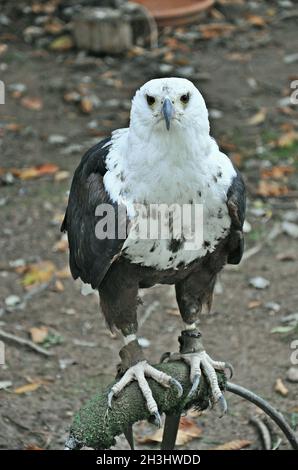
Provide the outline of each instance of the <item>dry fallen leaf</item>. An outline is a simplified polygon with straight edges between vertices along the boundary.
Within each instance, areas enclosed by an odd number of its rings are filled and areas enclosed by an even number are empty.
[[[274,388],[275,392],[279,393],[281,396],[286,397],[288,394],[288,390],[280,378],[279,377],[276,381],[275,386]]]
[[[276,182],[270,182],[262,180],[261,180],[258,187],[257,192],[258,195],[266,197],[274,197],[287,194],[289,193],[289,191],[287,187]]]
[[[56,273],[55,274],[58,279],[64,279],[71,278],[71,274],[69,266],[68,265],[63,268],[63,269],[56,271]]]
[[[210,449],[211,450],[239,450],[243,448],[248,447],[251,443],[251,441],[247,440],[242,440],[238,439],[240,440],[235,440],[227,442],[214,448]]]
[[[24,91],[16,90],[14,92],[13,90],[11,94],[12,98],[17,99],[19,99],[22,95],[23,97]]]
[[[14,123],[9,123],[5,125],[5,129],[12,132],[20,132],[20,131],[23,127],[23,125],[22,124]]]
[[[248,308],[250,309],[253,309],[258,307],[262,305],[262,301],[258,300],[252,300],[254,301],[250,301],[248,304]]]
[[[53,276],[55,271],[55,265],[50,261],[43,261],[38,263],[29,265],[26,267],[25,274],[22,280],[22,284],[26,287],[29,287],[33,285],[42,283],[49,282]]]
[[[107,70],[100,75],[101,78],[104,79],[109,79],[115,76],[115,70],[108,69],[110,70]]]
[[[47,385],[53,380],[51,380],[40,378],[31,379],[30,377],[25,377],[26,379],[29,383],[19,387],[14,390],[14,393],[19,394],[21,394],[34,391],[38,389],[41,385]]]
[[[277,179],[281,179],[288,175],[295,173],[295,168],[291,166],[283,165],[279,165],[281,166],[275,166],[271,168],[268,168],[262,169],[261,173],[261,177],[266,179],[269,178]]]
[[[54,244],[53,249],[54,252],[67,252],[69,247],[68,246],[68,238],[66,234],[63,234],[60,240]]]
[[[29,392],[31,392],[37,390],[42,384],[42,382],[38,381],[39,382],[35,382],[24,385],[15,389],[14,388],[14,393],[19,394],[23,394]]]
[[[236,28],[237,27],[233,25],[228,23],[209,23],[211,24],[201,25],[199,26],[199,30],[201,33],[203,38],[205,39],[209,39],[230,35]]]
[[[298,141],[298,132],[297,132],[293,130],[289,130],[291,131],[287,132],[280,137],[277,141],[276,144],[277,146],[282,148],[291,147],[294,143]]]
[[[64,287],[63,282],[62,284],[61,280],[57,279],[55,282],[53,290],[56,292],[63,292],[65,288]]]
[[[72,49],[74,46],[74,42],[71,36],[67,35],[65,35],[56,39],[50,44],[49,48],[54,51],[66,51]]]
[[[46,326],[43,326],[39,327],[34,327],[30,328],[30,332],[32,341],[37,344],[39,344],[43,342],[46,338],[48,335],[48,329]]]
[[[144,444],[152,442],[162,442],[163,431],[163,427],[162,429],[159,429],[154,433],[150,435],[141,436],[137,436],[137,439],[138,443]]]
[[[174,36],[170,36],[165,39],[165,45],[172,50],[176,51],[178,50],[184,52],[189,52],[190,50],[188,46],[184,43],[180,42],[178,39],[173,37]]]
[[[194,439],[200,437],[202,433],[202,429],[197,425],[193,419],[187,417],[183,417],[180,419],[180,423],[176,439],[176,446],[180,446],[184,445]],[[138,443],[162,442],[163,433],[163,429],[158,429],[155,433],[145,436],[138,438]]]
[[[33,3],[31,7],[32,12],[36,14],[40,14],[42,13],[49,14],[54,13],[55,10],[59,2],[55,1],[48,1],[44,3],[40,2],[31,2]]]
[[[44,29],[46,32],[55,35],[61,33],[64,28],[65,25],[59,20],[57,19],[53,20],[52,20],[45,24]]]
[[[131,47],[127,53],[128,58],[133,57],[143,56],[145,53],[146,52],[144,48],[139,46],[133,46],[132,49]]]
[[[71,92],[66,92],[63,97],[63,99],[67,102],[76,102],[80,101],[81,98],[79,93],[76,91],[69,91]]]
[[[202,428],[198,426],[196,422],[192,419],[191,418],[186,416],[187,417],[181,417],[179,426],[179,430],[186,432],[188,434],[194,438],[199,437],[202,433]]]
[[[80,102],[80,108],[83,113],[88,114],[92,112],[93,108],[93,104],[91,100],[87,97],[83,97]]]
[[[242,62],[244,63],[247,62],[251,61],[251,57],[252,57],[250,53],[243,53],[237,52],[233,52],[225,55],[225,59],[226,58],[231,61]]]
[[[62,223],[64,219],[65,214],[62,212],[58,212],[56,213],[55,213],[51,221],[51,222],[53,225],[57,225],[61,226]]]
[[[40,447],[35,444],[29,444],[31,443],[27,444],[24,448],[24,450],[32,450],[30,451],[34,450],[32,451],[46,450]]]
[[[283,123],[279,126],[281,130],[285,133],[287,133],[294,130],[294,124],[289,122],[284,122],[286,123]]]
[[[256,126],[264,122],[266,118],[266,110],[263,108],[247,120],[247,124],[250,126]]]
[[[215,19],[220,21],[225,20],[225,15],[217,9],[216,8],[212,8],[212,10],[210,12],[210,16],[212,16],[212,18],[216,18]]]
[[[0,56],[6,52],[8,48],[7,44],[0,43]]]
[[[55,174],[54,179],[54,180],[58,182],[63,181],[69,178],[70,174],[68,171],[59,171]]]
[[[46,175],[51,175],[56,173],[59,169],[60,168],[56,165],[51,163],[46,163],[38,166],[21,169],[12,168],[10,171],[13,175],[23,180],[25,180],[37,178]]]
[[[266,20],[262,17],[258,15],[251,14],[247,14],[246,17],[246,19],[251,25],[259,27],[263,27],[266,26]]]
[[[35,111],[40,111],[43,107],[43,102],[41,98],[35,97],[23,97],[21,101],[22,106],[26,108],[27,109]]]
[[[166,311],[167,314],[175,316],[180,316],[180,312],[179,312],[178,308],[167,308]]]

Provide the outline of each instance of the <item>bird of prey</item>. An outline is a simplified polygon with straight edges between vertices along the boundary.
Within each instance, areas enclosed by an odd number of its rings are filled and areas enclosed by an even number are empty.
[[[62,231],[67,231],[70,251],[70,266],[73,277],[91,285],[99,291],[101,308],[109,327],[120,329],[125,343],[119,354],[122,360],[118,381],[109,392],[109,406],[123,388],[133,380],[137,380],[151,415],[160,423],[158,408],[146,379],[150,377],[166,387],[176,386],[178,393],[182,393],[181,386],[176,380],[152,367],[144,356],[137,338],[138,323],[137,318],[138,290],[160,284],[175,284],[177,302],[184,325],[180,340],[180,357],[190,365],[191,393],[197,393],[202,371],[209,380],[213,403],[219,402],[222,412],[226,411],[226,403],[217,381],[215,370],[224,370],[229,363],[213,361],[197,339],[200,335],[197,325],[202,307],[206,305],[210,309],[216,276],[226,263],[239,264],[243,253],[243,226],[245,214],[245,187],[241,176],[211,136],[206,104],[199,90],[187,79],[171,77],[147,81],[137,92],[132,101],[129,128],[115,130],[110,136],[87,151],[74,174]],[[140,233],[140,220],[160,221],[159,206],[166,207],[169,230],[166,236],[145,236]],[[115,215],[114,228],[126,227],[125,235],[116,230],[113,236],[98,236],[98,226],[105,218],[109,206]],[[190,206],[192,216],[180,224],[181,231],[175,231],[180,214],[178,208]],[[192,231],[194,217],[200,218],[198,243],[189,243],[196,229]],[[192,211],[197,206],[202,207],[201,212]],[[124,206],[126,210],[124,218],[121,214]]]

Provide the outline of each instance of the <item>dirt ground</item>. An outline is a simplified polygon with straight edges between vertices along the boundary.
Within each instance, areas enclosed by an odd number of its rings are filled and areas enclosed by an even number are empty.
[[[235,369],[234,381],[255,391],[284,413],[291,426],[296,427],[298,422],[297,383],[287,380],[287,371],[291,366],[292,342],[298,338],[297,325],[283,321],[286,316],[297,312],[297,235],[284,233],[284,221],[298,222],[298,186],[296,169],[298,162],[298,107],[285,98],[291,94],[290,82],[298,78],[297,61],[297,2],[268,1],[256,2],[217,2],[212,12],[202,17],[203,31],[195,24],[186,28],[167,29],[161,32],[159,48],[152,51],[136,48],[126,55],[97,57],[80,53],[74,49],[53,51],[48,48],[55,36],[41,34],[31,42],[24,42],[24,30],[29,26],[46,24],[35,19],[46,13],[19,13],[26,2],[0,1],[0,78],[6,85],[6,104],[0,106],[0,143],[1,167],[21,169],[47,163],[55,164],[60,168],[56,175],[25,179],[1,171],[0,306],[0,329],[30,340],[30,329],[46,327],[48,335],[43,345],[56,354],[48,358],[12,341],[5,341],[6,364],[0,367],[0,384],[7,380],[12,384],[0,390],[0,448],[21,449],[39,447],[53,449],[62,448],[74,414],[93,393],[113,379],[122,341],[120,337],[112,337],[105,326],[96,295],[80,295],[81,284],[61,273],[67,263],[67,252],[58,230],[66,202],[72,174],[84,151],[115,128],[126,126],[129,118],[129,102],[138,87],[151,78],[168,75],[187,76],[198,86],[206,98],[211,115],[212,134],[240,168],[245,178],[249,192],[246,243],[247,250],[256,247],[258,251],[235,269],[227,268],[220,277],[211,314],[201,316],[201,326],[207,351],[214,359],[231,361]],[[177,311],[172,287],[156,287],[142,292],[143,304],[139,310],[140,336],[148,340],[146,353],[152,363],[156,363],[163,352],[177,350],[177,340],[182,324]],[[228,393],[229,414],[220,421],[213,410],[194,420],[203,428],[200,439],[193,439],[185,446],[189,449],[206,449],[237,439],[252,441],[248,449],[262,449],[257,430],[248,423],[256,408]],[[27,292],[22,282],[29,264],[50,260],[60,273],[47,280],[47,286],[22,303]],[[257,290],[249,281],[258,275],[271,282],[267,288]],[[62,7],[76,2],[60,2],[59,9],[50,14],[66,22]],[[284,396],[275,391],[276,380],[280,378],[287,390]],[[36,389],[22,393],[18,388],[29,383],[36,384]],[[277,432],[282,439],[280,449],[290,448],[285,439]],[[56,135],[64,136],[63,143],[53,143]],[[137,436],[144,432],[144,426],[136,425]],[[8,299],[13,295],[19,296],[21,304]],[[4,26],[1,15],[6,15],[10,23]],[[234,27],[212,28],[213,23]],[[128,448],[123,438],[117,446]],[[16,269],[16,264],[23,264],[26,268]],[[25,89],[12,84],[25,84]]]

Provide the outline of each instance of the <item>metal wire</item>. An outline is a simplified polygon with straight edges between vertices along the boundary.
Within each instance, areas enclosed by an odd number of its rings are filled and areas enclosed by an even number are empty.
[[[245,399],[253,403],[263,410],[278,426],[282,431],[290,443],[293,449],[298,450],[298,441],[293,430],[285,420],[282,414],[272,407],[268,402],[249,390],[243,387],[233,383],[227,381],[226,386],[226,390],[240,396]]]

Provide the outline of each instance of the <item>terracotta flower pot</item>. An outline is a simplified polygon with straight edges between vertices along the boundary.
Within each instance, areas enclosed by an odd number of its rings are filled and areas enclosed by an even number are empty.
[[[157,22],[160,26],[173,25],[179,25],[192,22],[197,19],[202,11],[212,6],[215,0],[132,0],[136,3],[141,4],[148,9],[155,18]]]

